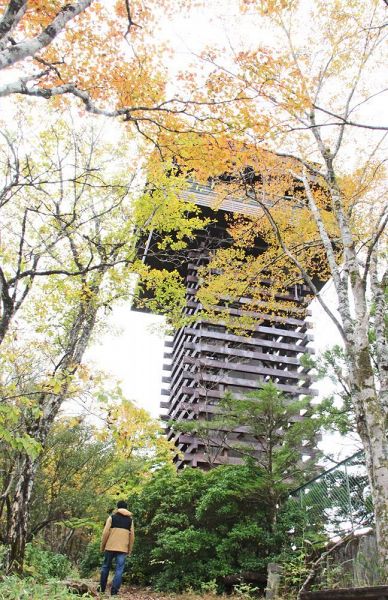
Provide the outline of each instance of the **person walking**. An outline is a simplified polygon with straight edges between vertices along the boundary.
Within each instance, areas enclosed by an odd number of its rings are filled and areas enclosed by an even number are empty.
[[[110,570],[112,566],[113,559],[115,559],[115,572],[111,587],[111,595],[117,595],[119,591],[125,564],[126,557],[131,554],[135,537],[132,513],[128,511],[127,503],[123,500],[117,501],[117,509],[107,520],[102,535],[101,544],[100,548],[104,555],[104,561],[102,565],[101,571],[99,591],[105,592]]]

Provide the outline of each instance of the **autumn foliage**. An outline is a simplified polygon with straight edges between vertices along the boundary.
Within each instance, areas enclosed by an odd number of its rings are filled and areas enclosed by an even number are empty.
[[[1,0],[0,41],[0,98],[41,98],[56,110],[76,106],[79,120],[87,113],[114,118],[124,123],[115,151],[107,149],[112,165],[117,156],[122,168],[112,182],[109,169],[105,180],[96,185],[94,165],[69,179],[57,164],[63,131],[45,134],[51,150],[32,159],[24,149],[29,132],[15,150],[16,137],[3,130],[1,208],[6,224],[1,242],[1,335],[6,351],[0,355],[4,373],[0,383],[8,414],[0,408],[0,430],[12,462],[4,478],[0,514],[6,515],[6,540],[12,549],[7,566],[21,565],[28,535],[31,495],[38,466],[38,453],[45,447],[53,423],[62,405],[88,377],[82,366],[84,353],[103,315],[117,300],[132,297],[134,277],[142,276],[141,289],[152,296],[151,310],[164,309],[177,321],[184,299],[179,272],[151,271],[137,255],[137,244],[156,229],[159,236],[157,252],[179,253],[200,227],[206,226],[197,209],[182,200],[188,177],[212,188],[217,211],[225,198],[238,198],[242,211],[228,219],[234,247],[218,251],[201,274],[200,299],[208,317],[217,317],[214,309],[244,295],[247,309],[289,314],[301,309],[280,299],[289,290],[303,284],[336,325],[344,347],[346,367],[343,373],[352,401],[358,435],[364,447],[375,512],[376,529],[381,565],[388,564],[388,501],[386,288],[386,226],[388,218],[384,194],[386,125],[382,121],[385,30],[385,0],[234,0],[227,4],[230,33],[242,30],[244,36],[212,41],[210,47],[200,50],[178,75],[171,77],[169,51],[159,34],[164,22],[173,17],[178,5],[171,0],[64,1],[54,0]],[[331,278],[336,294],[336,306],[327,303],[319,290]],[[75,135],[69,144],[77,157],[87,152],[87,143]],[[189,11],[199,4],[209,11],[211,3],[181,0],[179,11]],[[131,187],[142,170],[141,193]],[[129,438],[134,431],[123,426]]]

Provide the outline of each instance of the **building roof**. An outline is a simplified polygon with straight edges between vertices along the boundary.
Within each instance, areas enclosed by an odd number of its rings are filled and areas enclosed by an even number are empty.
[[[250,200],[247,198],[237,198],[230,195],[221,196],[215,192],[211,185],[202,184],[194,181],[191,181],[188,189],[181,194],[184,199],[192,202],[200,206],[208,207],[215,211],[222,210],[227,212],[243,214],[252,216],[257,214],[260,210],[254,200]]]

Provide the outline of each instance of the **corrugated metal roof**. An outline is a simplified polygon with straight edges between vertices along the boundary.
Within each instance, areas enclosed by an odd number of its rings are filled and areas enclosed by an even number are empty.
[[[189,188],[181,194],[185,200],[193,202],[201,206],[205,206],[215,210],[221,210],[233,213],[237,213],[249,215],[254,215],[258,213],[260,209],[254,201],[250,201],[247,199],[239,199],[228,195],[222,198],[208,185],[192,182]]]

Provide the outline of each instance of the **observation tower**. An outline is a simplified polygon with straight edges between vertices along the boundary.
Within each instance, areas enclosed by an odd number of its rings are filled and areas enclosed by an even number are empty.
[[[253,455],[260,455],[260,441],[254,439],[246,425],[226,431],[215,430],[207,440],[193,432],[179,432],[179,421],[211,421],[213,415],[219,412],[218,403],[228,390],[237,400],[270,380],[292,400],[304,395],[313,396],[318,393],[312,389],[308,369],[301,363],[301,356],[313,353],[308,304],[312,296],[304,285],[296,284],[277,297],[287,309],[277,315],[263,311],[248,313],[254,324],[246,335],[229,330],[222,322],[194,318],[192,324],[180,328],[165,343],[165,358],[161,407],[165,411],[161,418],[167,422],[166,433],[169,440],[173,441],[178,451],[175,460],[177,468],[188,466],[206,469],[218,465],[238,465],[244,462],[237,448],[246,446]],[[196,296],[200,283],[198,269],[209,261],[211,255],[216,249],[230,246],[233,240],[228,232],[228,219],[232,214],[253,215],[258,211],[255,204],[228,197],[219,204],[211,187],[193,182],[185,194],[187,199],[201,207],[201,214],[212,221],[207,227],[199,232],[184,255],[160,261],[152,250],[158,243],[158,238],[152,235],[138,248],[145,262],[154,268],[177,269],[184,279],[186,288],[185,315],[195,316],[202,308]],[[226,311],[238,320],[245,313],[244,306],[250,299],[242,297],[229,304]],[[300,450],[304,460],[314,459],[317,448],[307,445]],[[296,422],[309,417],[308,413],[294,415],[290,420]],[[254,251],[260,253],[265,247],[259,239]],[[270,287],[271,281],[261,281],[259,285]],[[174,420],[174,428],[169,425]],[[219,311],[225,310],[221,305]]]

